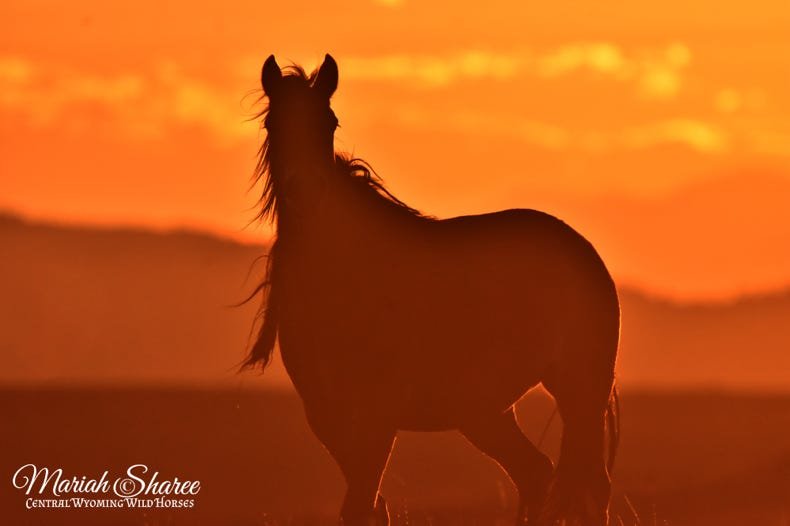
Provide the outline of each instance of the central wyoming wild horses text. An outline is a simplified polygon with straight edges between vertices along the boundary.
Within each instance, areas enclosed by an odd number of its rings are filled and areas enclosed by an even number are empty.
[[[603,525],[607,523],[611,464],[617,444],[617,418],[613,371],[618,347],[620,310],[614,282],[592,245],[562,221],[536,210],[520,209],[440,220],[420,214],[389,193],[364,162],[334,152],[333,138],[338,122],[329,104],[338,83],[338,66],[328,54],[320,68],[308,77],[298,66],[281,71],[272,55],[264,63],[261,81],[269,105],[261,114],[267,133],[255,175],[263,182],[260,217],[275,221],[277,236],[269,257],[266,281],[258,288],[266,294],[258,337],[244,365],[266,367],[278,340],[284,364],[302,400],[310,426],[339,464],[348,486],[340,517],[345,526],[388,525],[388,512],[378,488],[398,430],[431,431],[456,429],[504,468],[520,493],[519,523]],[[527,391],[541,383],[555,399],[564,424],[560,458],[556,467],[520,431],[512,407]],[[609,464],[605,460],[608,427]],[[492,174],[480,174],[482,184]]]

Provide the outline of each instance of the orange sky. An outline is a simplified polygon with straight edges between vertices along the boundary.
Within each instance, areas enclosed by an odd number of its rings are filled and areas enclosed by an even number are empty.
[[[336,144],[369,160],[397,196],[429,213],[444,216],[512,207],[541,208],[562,216],[595,242],[620,281],[674,297],[718,297],[790,285],[790,4],[785,0],[757,0],[750,2],[550,2],[492,1],[467,5],[403,0],[314,3],[293,1],[280,8],[268,2],[139,1],[135,3],[14,0],[0,4],[0,207],[38,218],[84,223],[198,227],[245,239],[262,239],[266,230],[241,230],[250,217],[254,194],[245,194],[260,136],[255,123],[244,122],[254,109],[260,63],[272,51],[282,64],[291,59],[311,68],[327,50],[339,61],[341,84],[333,104],[342,124]]]

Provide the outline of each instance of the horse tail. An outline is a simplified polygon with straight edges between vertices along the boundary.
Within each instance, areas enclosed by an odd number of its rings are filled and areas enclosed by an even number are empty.
[[[620,407],[618,390],[615,382],[612,387],[606,410],[606,425],[608,436],[608,444],[607,471],[611,474],[614,466],[615,460],[619,445],[620,439]]]

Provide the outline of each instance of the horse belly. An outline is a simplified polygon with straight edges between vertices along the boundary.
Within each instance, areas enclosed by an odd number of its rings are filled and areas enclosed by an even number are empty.
[[[553,360],[558,341],[551,322],[542,317],[529,319],[522,316],[524,310],[512,308],[488,308],[484,304],[466,309],[461,305],[456,309],[447,309],[443,312],[423,313],[423,322],[402,328],[397,343],[392,350],[400,359],[396,361],[389,379],[395,396],[390,402],[399,409],[400,420],[399,427],[412,430],[430,430],[456,428],[465,420],[481,415],[504,411],[540,382],[545,371]]]

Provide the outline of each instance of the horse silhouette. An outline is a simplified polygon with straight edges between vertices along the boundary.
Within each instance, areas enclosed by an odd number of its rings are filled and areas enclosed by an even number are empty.
[[[607,524],[611,466],[619,437],[613,369],[618,348],[620,309],[614,282],[592,244],[562,221],[540,211],[519,209],[442,220],[423,215],[391,195],[365,162],[334,151],[333,140],[338,121],[329,105],[338,83],[338,64],[327,54],[321,67],[308,76],[298,65],[281,70],[272,55],[264,63],[260,80],[269,106],[259,114],[268,133],[259,153],[255,179],[263,182],[259,217],[276,223],[276,239],[269,254],[267,276],[258,289],[266,296],[256,340],[243,365],[266,367],[277,340],[284,365],[302,400],[309,425],[340,466],[348,486],[340,516],[344,526],[389,524],[388,511],[378,489],[398,430],[429,431],[459,429],[469,441],[502,466],[520,494],[519,524]],[[555,399],[564,425],[557,467],[520,432],[512,406],[527,392],[541,383]]]

